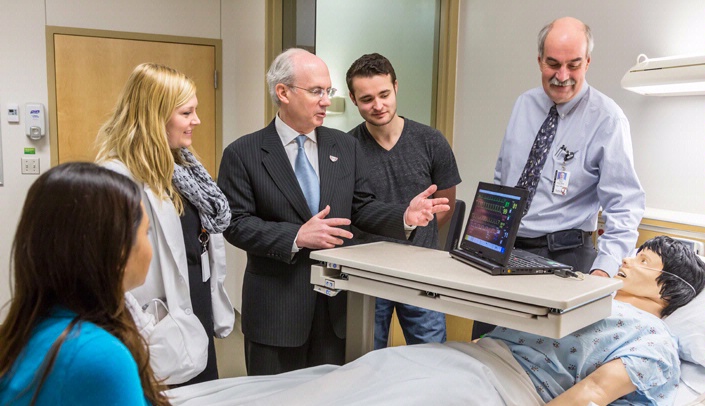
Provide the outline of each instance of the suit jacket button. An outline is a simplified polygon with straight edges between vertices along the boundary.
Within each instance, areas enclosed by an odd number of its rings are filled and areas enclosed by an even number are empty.
[[[185,312],[187,315],[191,315],[192,313],[192,312],[191,308],[187,308],[186,307]]]

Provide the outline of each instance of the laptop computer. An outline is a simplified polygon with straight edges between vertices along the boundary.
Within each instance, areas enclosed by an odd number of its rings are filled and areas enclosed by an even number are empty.
[[[528,196],[528,190],[513,187],[480,182],[478,186],[459,246],[449,251],[452,257],[476,267],[493,275],[502,275],[551,274],[558,270],[572,270],[571,266],[554,261],[532,253],[514,248],[516,237]]]

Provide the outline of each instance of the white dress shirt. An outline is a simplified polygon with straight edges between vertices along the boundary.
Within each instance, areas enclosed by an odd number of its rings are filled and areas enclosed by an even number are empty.
[[[298,146],[296,139],[300,134],[285,123],[277,114],[275,121],[275,127],[285,149],[288,158],[293,169],[295,169],[295,161],[298,154]],[[315,129],[307,134],[302,134],[307,136],[307,140],[304,144],[304,149],[306,153],[307,157],[320,181],[318,157],[318,149],[316,132]]]

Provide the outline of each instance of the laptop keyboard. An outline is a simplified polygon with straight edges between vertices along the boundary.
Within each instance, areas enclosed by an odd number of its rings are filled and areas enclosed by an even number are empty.
[[[533,260],[519,257],[515,256],[515,254],[511,254],[508,262],[507,267],[512,268],[534,268],[544,266],[544,264],[538,262]]]

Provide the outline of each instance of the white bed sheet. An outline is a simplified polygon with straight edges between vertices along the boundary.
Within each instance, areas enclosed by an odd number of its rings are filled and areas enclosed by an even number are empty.
[[[470,345],[466,343],[429,344],[391,348],[383,351],[373,351],[353,362],[340,367],[326,365],[274,376],[230,378],[183,387],[167,391],[174,405],[273,405],[277,404],[296,405],[376,405],[380,404],[429,405],[543,405],[529,378],[504,345],[489,339],[481,341],[481,345]],[[472,356],[458,356],[464,353]]]
[[[679,388],[676,399],[675,405],[680,406],[701,405],[705,405],[705,366],[699,365],[685,361],[681,361],[681,378]]]
[[[204,405],[224,406],[229,405],[365,405],[392,404],[415,405],[543,405],[528,376],[502,343],[486,338],[475,344],[454,342],[397,347],[369,353],[353,362],[342,366],[325,365],[272,376],[258,376],[223,379],[169,390],[167,394],[175,405],[187,406]],[[705,367],[683,361],[680,385],[674,406],[705,405]]]

